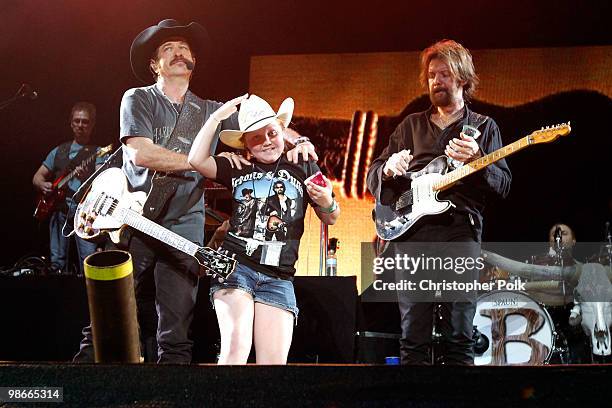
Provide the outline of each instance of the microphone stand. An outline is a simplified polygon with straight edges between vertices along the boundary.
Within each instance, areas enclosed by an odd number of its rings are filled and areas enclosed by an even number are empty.
[[[14,102],[23,97],[24,96],[18,95],[16,95],[2,102],[0,102],[0,110],[1,110],[9,106]]]
[[[35,96],[33,97],[29,95],[37,95],[34,93],[28,95],[26,92],[24,92],[26,88],[26,84],[22,84],[15,95],[12,97],[4,101],[0,102],[0,110],[1,110],[9,106],[16,101],[22,98],[24,98],[30,96],[30,98],[35,99]],[[27,87],[29,88],[29,84]]]
[[[610,229],[610,223],[608,220],[605,224],[605,240],[607,241],[606,248],[608,259],[607,259],[609,267],[612,269],[612,235]],[[601,258],[600,261],[601,263]]]
[[[563,251],[564,249],[562,245],[561,228],[557,227],[555,231],[555,249],[557,261],[556,262],[558,266],[560,266],[562,272],[564,266]],[[565,302],[566,292],[565,281],[561,276],[562,295]]]

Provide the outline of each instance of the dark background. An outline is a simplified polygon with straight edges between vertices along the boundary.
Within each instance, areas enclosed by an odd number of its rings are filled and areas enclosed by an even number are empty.
[[[22,100],[0,112],[0,119],[4,130],[1,139],[0,158],[3,205],[3,233],[0,265],[7,265],[29,252],[40,252],[46,238],[45,226],[41,233],[31,217],[34,197],[30,179],[50,149],[71,136],[68,121],[70,107],[76,100],[89,100],[98,106],[98,121],[93,140],[101,146],[117,140],[120,97],[126,89],[140,85],[131,72],[129,64],[129,45],[138,32],[164,18],[174,18],[185,22],[198,21],[207,27],[214,42],[212,55],[199,57],[192,88],[198,95],[223,101],[245,92],[249,82],[249,58],[253,55],[277,54],[398,51],[417,51],[442,38],[453,38],[471,49],[603,45],[611,44],[612,35],[609,27],[610,3],[606,1],[525,1],[499,2],[480,0],[451,3],[395,1],[389,2],[266,0],[251,1],[69,0],[3,0],[0,6],[0,100],[11,98],[21,83],[30,83],[40,96],[34,101]],[[527,155],[511,164],[515,182],[511,196],[502,207],[504,211],[490,215],[485,237],[492,240],[544,240],[546,227],[558,219],[567,220],[578,229],[579,240],[602,240],[603,221],[610,218],[609,141],[608,121],[612,112],[609,98],[604,98],[594,112],[589,112],[588,100],[579,96],[572,105],[565,97],[559,102],[568,113],[580,106],[583,120],[592,120],[593,128],[582,134],[583,145],[578,150],[565,142],[567,147],[538,148],[541,155]],[[528,177],[534,162],[543,158],[549,161],[545,169],[563,168],[568,181],[555,177],[552,187],[523,192],[518,183]],[[573,169],[581,168],[589,180],[585,187]],[[512,129],[512,122],[500,123],[501,130]],[[546,111],[550,121],[559,116]],[[511,122],[513,114],[501,115]]]

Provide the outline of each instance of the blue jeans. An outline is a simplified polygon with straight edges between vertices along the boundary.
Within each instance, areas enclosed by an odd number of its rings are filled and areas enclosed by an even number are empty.
[[[282,279],[264,274],[253,269],[243,264],[238,263],[234,272],[224,282],[220,283],[216,278],[212,278],[211,282],[210,297],[212,302],[214,293],[222,289],[239,289],[248,293],[252,296],[254,301],[289,311],[293,314],[296,322],[299,311],[297,304],[292,281]]]
[[[70,237],[65,237],[62,232],[67,217],[62,211],[57,211],[52,214],[49,222],[50,238],[50,259],[53,266],[60,270],[65,271],[69,253]],[[84,259],[88,256],[96,251],[97,244],[87,241],[74,235],[79,262],[79,273],[83,274]],[[72,226],[67,226],[66,231],[72,231]]]

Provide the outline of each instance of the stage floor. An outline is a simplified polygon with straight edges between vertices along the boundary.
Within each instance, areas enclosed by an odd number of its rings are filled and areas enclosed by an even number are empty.
[[[0,367],[0,385],[15,387],[62,387],[64,405],[79,407],[180,407],[187,406],[206,407],[229,406],[252,407],[306,406],[323,407],[357,407],[416,406],[420,407],[545,406],[551,405],[604,406],[612,395],[612,387],[608,386],[612,365],[593,365],[518,367],[431,367],[344,365],[234,366],[197,365],[107,364],[25,363],[1,362]],[[12,402],[2,406],[19,406]]]

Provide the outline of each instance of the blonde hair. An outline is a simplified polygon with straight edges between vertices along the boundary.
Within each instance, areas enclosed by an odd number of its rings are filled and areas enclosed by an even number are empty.
[[[427,89],[428,85],[428,71],[429,65],[432,59],[439,59],[443,61],[448,65],[453,76],[457,79],[466,83],[463,86],[463,96],[465,101],[469,102],[473,96],[479,83],[479,79],[475,71],[471,53],[464,47],[460,44],[452,40],[444,39],[430,46],[422,51],[420,58],[421,63],[420,80],[421,85]]]

